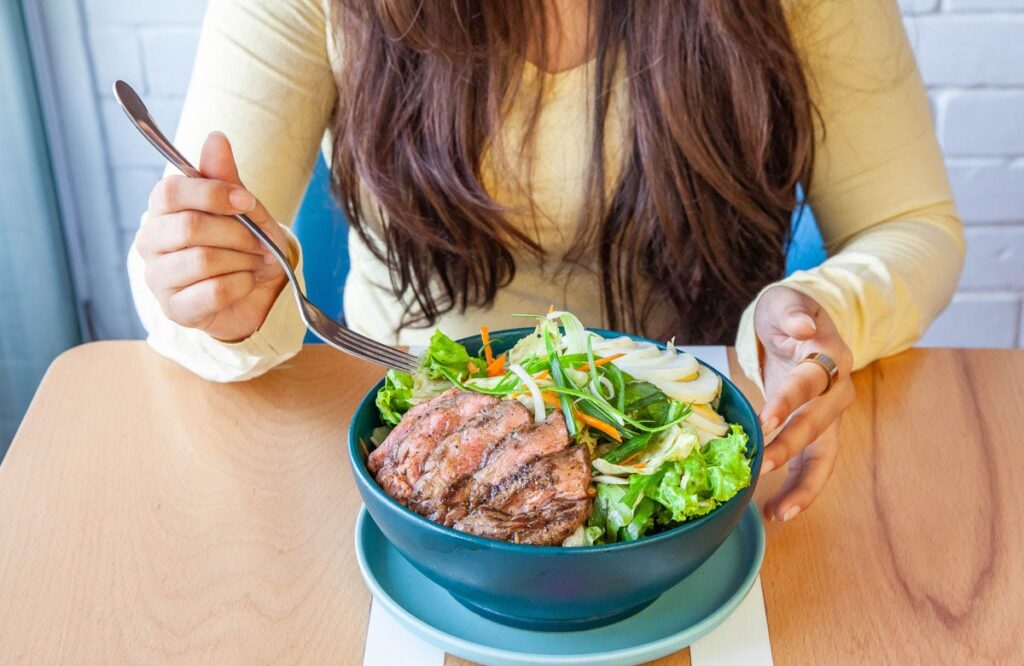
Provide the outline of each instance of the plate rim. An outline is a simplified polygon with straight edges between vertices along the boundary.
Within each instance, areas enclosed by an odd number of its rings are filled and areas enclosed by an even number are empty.
[[[372,601],[379,601],[392,616],[413,633],[446,652],[458,650],[507,663],[512,662],[540,664],[585,664],[589,665],[618,663],[618,659],[636,657],[639,651],[646,658],[656,658],[653,652],[667,648],[682,649],[720,625],[746,597],[760,573],[764,559],[766,543],[764,523],[753,501],[748,507],[736,528],[740,527],[750,513],[754,523],[755,563],[730,597],[718,608],[695,624],[677,633],[649,642],[608,652],[595,652],[567,655],[516,651],[492,647],[454,636],[433,626],[412,614],[391,597],[372,573],[359,543],[366,520],[372,520],[365,506],[361,506],[355,522],[354,538],[357,563],[365,583],[371,592]]]

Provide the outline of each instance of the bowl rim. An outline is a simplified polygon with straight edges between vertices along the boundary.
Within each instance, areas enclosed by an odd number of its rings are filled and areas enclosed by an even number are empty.
[[[512,553],[538,553],[568,557],[585,553],[601,553],[625,551],[668,540],[688,531],[693,530],[708,522],[728,507],[740,501],[748,504],[757,484],[764,451],[763,433],[754,408],[743,392],[725,375],[699,358],[698,363],[714,372],[741,400],[741,406],[750,412],[756,431],[746,433],[753,448],[751,471],[751,483],[734,497],[705,514],[659,533],[632,541],[586,546],[551,546],[514,543],[466,533],[437,523],[413,511],[384,492],[370,474],[361,456],[362,448],[354,431],[354,424],[359,413],[376,408],[375,400],[377,391],[384,385],[383,377],[366,393],[351,417],[347,435],[350,463],[354,473],[371,492],[436,534],[452,538],[473,547],[506,550]],[[599,334],[602,338],[628,337],[636,341],[651,343],[662,349],[666,348],[667,344],[641,336],[606,329],[586,327],[586,330]],[[492,339],[517,334],[521,337],[535,331],[531,326],[490,331],[489,335]],[[455,340],[464,346],[469,341],[480,338],[480,334]]]

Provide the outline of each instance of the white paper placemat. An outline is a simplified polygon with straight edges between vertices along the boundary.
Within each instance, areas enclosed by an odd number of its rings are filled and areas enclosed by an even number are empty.
[[[443,666],[445,659],[445,653],[407,630],[374,600],[371,605],[363,662],[364,666]]]
[[[772,666],[773,662],[761,583],[758,577],[748,595],[732,614],[714,631],[691,645],[691,661],[694,666]],[[368,666],[444,666],[445,653],[409,632],[373,601],[371,606],[363,665]],[[721,346],[691,346],[684,348],[724,374],[730,376],[727,349]]]
[[[758,576],[746,598],[720,626],[690,646],[691,662],[692,666],[773,666],[773,661],[761,582]]]

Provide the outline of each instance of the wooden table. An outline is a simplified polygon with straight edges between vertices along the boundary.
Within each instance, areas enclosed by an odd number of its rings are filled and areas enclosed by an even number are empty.
[[[353,524],[360,502],[350,475],[343,441],[350,413],[381,371],[323,348],[308,348],[285,367],[247,384],[219,385],[202,381],[136,342],[104,342],[77,348],[54,361],[0,470],[0,663],[361,663],[370,596],[359,575],[352,550]],[[815,505],[792,523],[768,525],[768,549],[762,577],[774,656],[777,664],[1024,662],[1024,410],[1024,351],[919,350],[881,361],[855,377],[859,397],[842,424],[843,447],[835,477]],[[658,663],[689,664],[686,651]]]

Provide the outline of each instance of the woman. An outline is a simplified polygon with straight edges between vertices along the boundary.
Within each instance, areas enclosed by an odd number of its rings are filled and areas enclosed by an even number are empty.
[[[136,305],[155,349],[208,379],[231,382],[259,375],[299,351],[304,332],[280,269],[230,214],[248,211],[301,266],[301,250],[288,231],[322,139],[350,225],[352,271],[345,287],[346,321],[358,331],[395,344],[421,343],[435,324],[454,336],[513,322],[511,313],[544,311],[550,304],[573,311],[585,322],[691,343],[735,343],[743,369],[768,396],[760,416],[766,432],[784,426],[765,453],[765,472],[789,464],[787,483],[765,506],[766,515],[788,521],[817,497],[835,466],[839,417],[854,397],[850,371],[910,346],[950,299],[962,262],[963,238],[931,124],[929,106],[894,2],[883,0],[833,2],[701,0],[690,2],[399,0],[211,0],[177,140],[184,152],[199,155],[206,181],[170,175],[156,186],[129,260]],[[799,184],[806,188],[831,256],[822,266],[783,279],[785,251]]]

